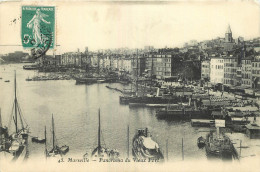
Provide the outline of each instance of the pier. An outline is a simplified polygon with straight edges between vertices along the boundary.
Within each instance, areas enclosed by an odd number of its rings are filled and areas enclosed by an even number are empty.
[[[255,159],[260,157],[260,144],[258,139],[252,139],[248,138],[245,134],[241,133],[226,133],[226,134],[231,140],[234,146],[235,153],[236,151],[238,156],[240,160],[240,161],[247,160],[251,160],[249,159],[254,158]]]
[[[214,120],[200,119],[191,119],[191,126],[194,127],[209,127],[214,126],[215,122]]]

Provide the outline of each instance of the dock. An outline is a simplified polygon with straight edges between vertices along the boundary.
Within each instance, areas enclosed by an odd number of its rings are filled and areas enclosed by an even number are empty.
[[[234,147],[234,151],[236,152],[238,156],[240,161],[249,160],[253,158],[254,159],[258,159],[260,156],[260,146],[259,139],[251,139],[244,134],[242,133],[226,133],[226,135],[230,138],[232,142]]]
[[[134,107],[145,107],[147,105],[144,103],[129,103],[129,108]]]
[[[176,104],[146,104],[146,107],[159,108],[164,108],[168,106],[173,106]]]
[[[191,126],[194,127],[207,127],[214,126],[215,122],[214,120],[202,119],[191,119]]]

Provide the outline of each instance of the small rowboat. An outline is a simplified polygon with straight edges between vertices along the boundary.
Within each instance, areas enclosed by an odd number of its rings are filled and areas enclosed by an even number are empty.
[[[61,154],[65,155],[69,150],[69,146],[65,145],[61,147],[60,146],[59,150]]]
[[[10,80],[6,80],[3,82],[10,82]]]
[[[206,142],[206,139],[201,136],[201,138],[200,136],[197,140],[197,146],[201,149],[205,146]]]
[[[32,137],[32,142],[39,143],[45,143],[46,141],[46,139],[44,139],[36,137]]]

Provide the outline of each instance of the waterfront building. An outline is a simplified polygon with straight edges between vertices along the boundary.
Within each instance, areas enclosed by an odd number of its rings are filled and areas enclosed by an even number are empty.
[[[121,58],[123,59],[123,70],[129,73],[133,72],[132,71],[132,59],[130,57]]]
[[[100,68],[103,69],[110,69],[111,67],[111,56],[104,54],[100,54],[99,59],[100,57],[99,64]]]
[[[133,56],[132,59],[132,71],[134,76],[142,76],[144,74],[146,67],[146,57],[143,55],[139,55],[137,56]]]
[[[84,53],[82,53],[78,51],[76,52],[69,52],[65,53],[60,56],[60,64],[61,66],[74,67],[82,67],[91,62],[89,61],[88,56],[88,55]]]
[[[113,70],[118,70],[119,69],[118,65],[118,61],[119,57],[116,55],[111,55],[111,66]]]
[[[223,84],[224,80],[224,58],[220,56],[212,56],[210,62],[210,82],[214,84],[221,83]]]
[[[156,67],[155,63],[156,61],[156,57],[155,53],[148,53],[150,54],[145,54],[146,60],[146,68],[147,74],[150,78],[151,77],[156,75]]]
[[[257,88],[260,89],[260,56],[256,56],[252,61],[252,82],[253,88]]]
[[[250,56],[246,56],[248,57],[243,57],[242,60],[242,86],[251,88],[252,86],[252,61],[253,59],[252,58],[254,57]]]
[[[205,60],[201,62],[201,79],[210,79],[210,60]]]
[[[239,64],[238,62],[236,77],[236,84],[237,86],[241,86],[242,84],[242,64],[241,63]]]
[[[156,76],[158,79],[162,79],[172,76],[172,67],[173,55],[171,54],[158,54],[156,55],[157,59],[156,57],[156,62],[154,63],[156,67]]]
[[[237,84],[237,72],[238,62],[238,58],[234,56],[231,55],[231,56],[224,57],[224,84],[230,86],[236,86]]]

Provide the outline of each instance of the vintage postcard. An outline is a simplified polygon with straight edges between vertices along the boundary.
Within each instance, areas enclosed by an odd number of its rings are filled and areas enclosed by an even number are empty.
[[[155,171],[259,171],[260,149],[260,17],[259,1],[246,1],[31,1],[0,1],[0,171]]]

